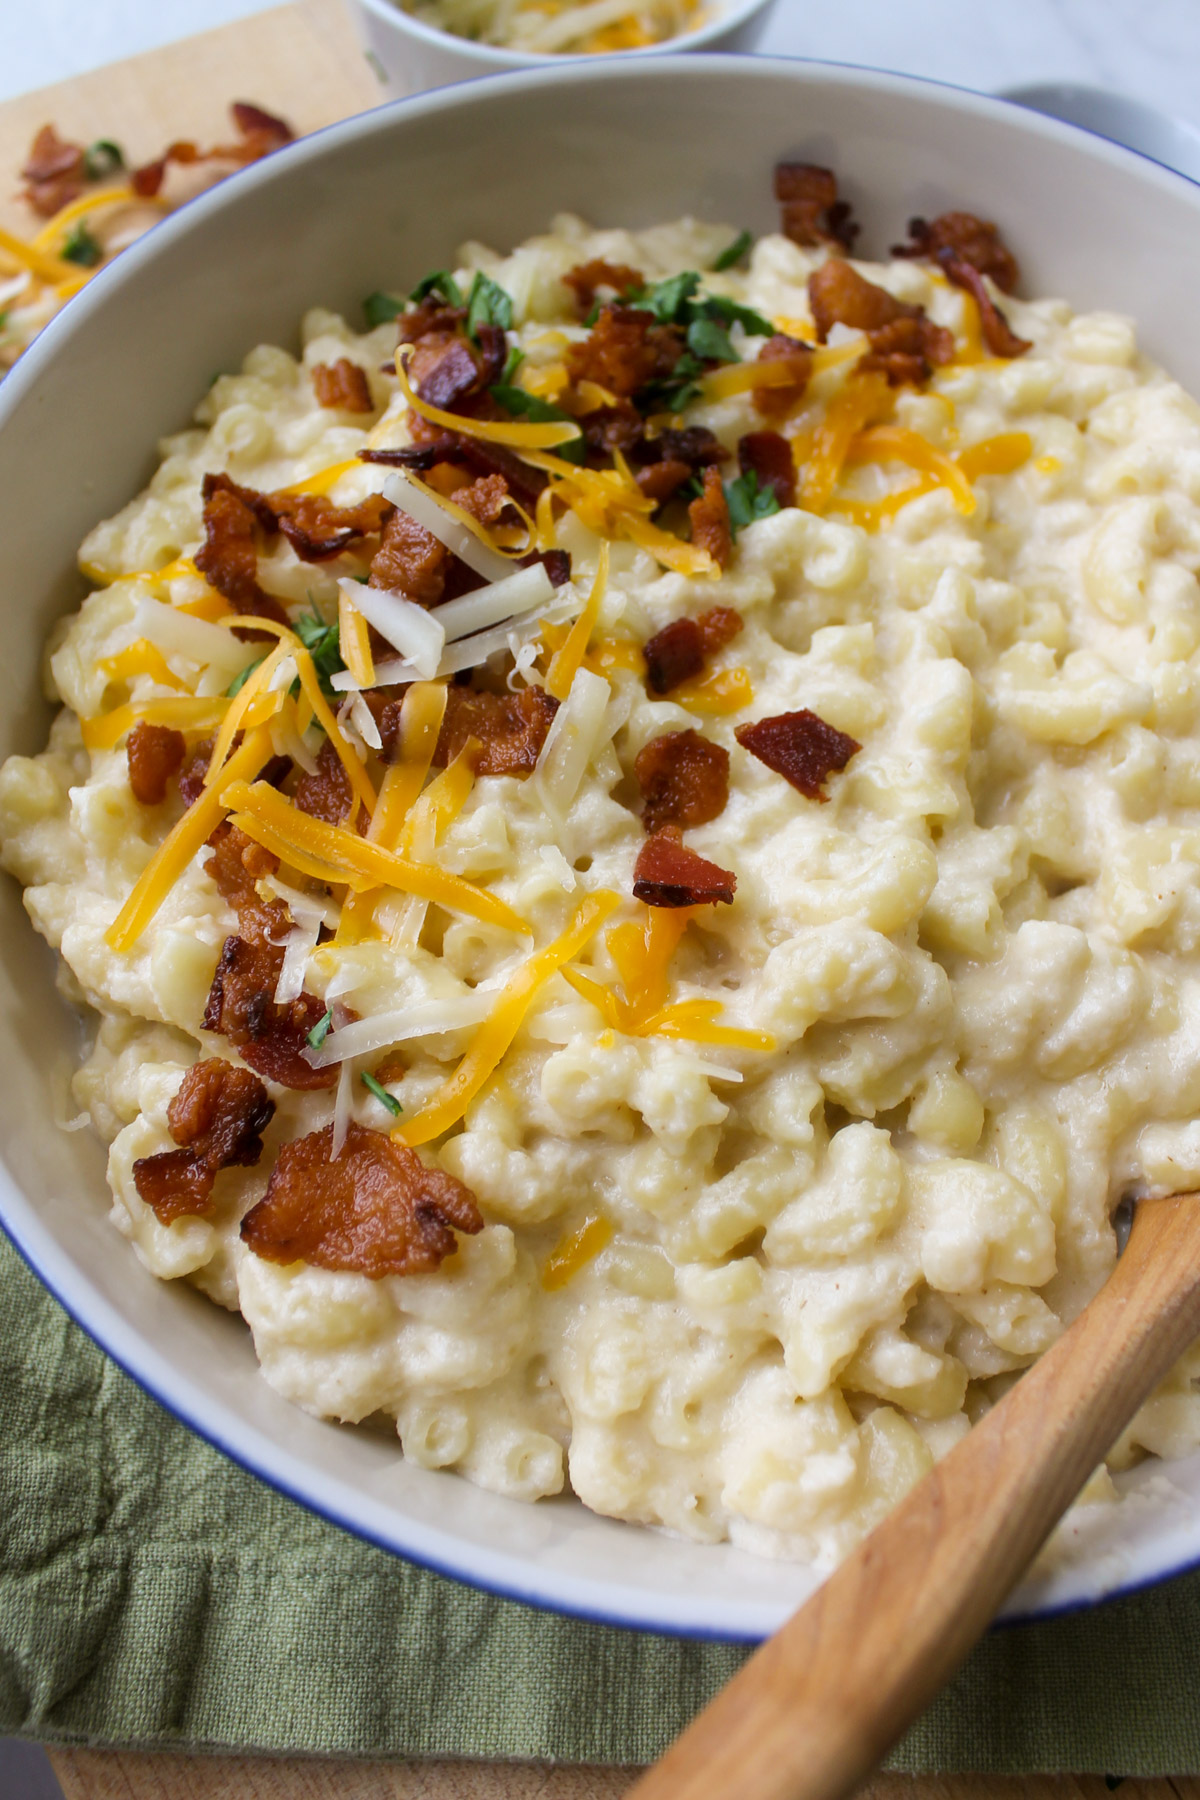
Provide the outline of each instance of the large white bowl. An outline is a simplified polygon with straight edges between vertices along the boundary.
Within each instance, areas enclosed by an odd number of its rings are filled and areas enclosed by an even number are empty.
[[[131,497],[154,470],[156,438],[183,425],[211,376],[263,340],[294,343],[300,312],[318,302],[350,310],[372,289],[410,284],[469,236],[507,247],[570,207],[604,224],[644,224],[689,212],[761,231],[775,225],[770,171],[781,154],[832,164],[861,214],[868,253],[897,239],[909,215],[962,206],[1001,222],[1023,265],[1027,290],[1135,314],[1147,349],[1200,393],[1200,337],[1193,322],[1200,283],[1200,189],[1129,152],[1013,106],[907,79],[790,62],[677,56],[506,76],[402,103],[338,125],[250,169],[165,221],[76,298],[0,386],[0,618],[0,753],[39,749],[48,723],[37,676],[44,634],[83,592],[73,553],[87,528]],[[101,1145],[53,1126],[55,1085],[75,1058],[77,1025],[54,994],[52,959],[24,918],[14,883],[0,883],[0,990],[5,1078],[0,1084],[0,1218],[33,1267],[93,1337],[172,1412],[248,1468],[353,1532],[467,1581],[553,1608],[662,1631],[751,1639],[772,1629],[813,1587],[814,1573],[596,1518],[570,1499],[530,1508],[405,1463],[388,1437],[319,1423],[288,1407],[260,1379],[246,1328],[185,1286],[156,1283],[109,1224]],[[1009,1611],[1022,1616],[1086,1603],[1200,1561],[1200,1457],[1175,1465],[1146,1464],[1127,1480],[1138,1496],[1082,1524],[1065,1565],[1023,1587]]]

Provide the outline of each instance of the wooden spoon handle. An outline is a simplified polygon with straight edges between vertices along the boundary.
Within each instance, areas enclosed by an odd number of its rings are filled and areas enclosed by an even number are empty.
[[[1200,1330],[1200,1195],[1139,1204],[1128,1245],[1109,1281],[1070,1329],[853,1553],[787,1624],[763,1646],[629,1794],[628,1800],[835,1800],[863,1778],[954,1672],[1079,1489],[1143,1400]]]

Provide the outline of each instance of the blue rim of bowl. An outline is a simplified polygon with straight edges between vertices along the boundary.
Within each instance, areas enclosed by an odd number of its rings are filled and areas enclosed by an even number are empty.
[[[550,60],[388,102],[319,129],[186,202],[157,224],[97,276],[50,321],[0,385],[0,426],[7,394],[19,397],[34,383],[95,293],[113,291],[136,276],[142,261],[163,252],[194,214],[219,209],[232,181],[243,191],[249,184],[267,185],[287,166],[315,157],[330,136],[354,136],[380,114],[418,113],[472,105],[487,94],[515,87],[658,79],[667,73],[686,79],[777,70],[811,70],[844,78],[861,87],[961,96],[964,117],[976,109],[1021,115],[1035,135],[1086,140],[1103,160],[1131,158],[1194,190],[1200,183],[1150,155],[1017,102],[947,82],[836,62],[782,56],[628,52],[608,58]],[[0,1164],[0,1227],[28,1267],[85,1334],[167,1413],[239,1467],[314,1514],[376,1548],[482,1592],[582,1621],[695,1641],[737,1644],[759,1644],[767,1633],[760,1629],[732,1630],[639,1617],[605,1608],[600,1602],[556,1598],[518,1580],[484,1577],[474,1571],[475,1551],[468,1546],[456,1565],[448,1555],[396,1542],[333,1505],[322,1502],[272,1469],[270,1445],[246,1449],[203,1421],[206,1402],[193,1405],[166,1396],[158,1351],[138,1339],[127,1351],[113,1346],[126,1329],[137,1339],[135,1328],[94,1292],[92,1316],[45,1269],[61,1258],[68,1269],[74,1265],[50,1236],[41,1254],[3,1210],[5,1181],[29,1208],[36,1240],[42,1229],[18,1184]],[[1049,1622],[1133,1596],[1200,1567],[1200,1549],[1195,1556],[1090,1595],[1077,1596],[996,1619],[991,1630]],[[93,1321],[95,1312],[112,1314],[111,1335]],[[600,1584],[589,1576],[578,1584],[591,1590]],[[517,1563],[518,1557],[503,1552],[500,1561]]]

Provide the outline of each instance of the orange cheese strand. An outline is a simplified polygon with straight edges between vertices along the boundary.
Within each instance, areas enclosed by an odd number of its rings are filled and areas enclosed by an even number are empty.
[[[486,421],[444,411],[421,400],[409,383],[405,365],[412,352],[411,346],[402,346],[396,354],[396,381],[411,409],[424,419],[445,429],[488,442],[501,444],[520,450],[547,450],[577,440],[581,434],[578,426],[568,422],[500,422]]]
[[[898,461],[929,477],[950,492],[957,510],[966,516],[975,511],[976,500],[968,478],[958,464],[947,457],[916,431],[893,425],[883,425],[861,432],[850,445],[846,460],[852,462],[877,461]]]
[[[101,660],[98,667],[114,681],[128,681],[140,675],[148,675],[161,685],[185,691],[187,686],[171,669],[161,651],[147,639],[141,637],[114,655]]]
[[[583,661],[608,583],[610,560],[609,542],[603,539],[600,544],[596,572],[585,606],[573,624],[565,641],[553,657],[546,679],[546,689],[555,700],[566,702],[574,677]]]
[[[724,1009],[719,1001],[702,998],[697,998],[677,1003],[642,1021],[637,1035],[657,1035],[716,1045],[769,1052],[776,1048],[776,1040],[769,1034],[754,1030],[719,1025],[716,1021]]]
[[[931,476],[919,476],[917,480],[875,501],[861,501],[838,495],[831,503],[831,509],[868,532],[876,531],[891,521],[905,505],[934,489],[938,484]]]
[[[799,500],[801,507],[816,513],[823,513],[830,501],[853,442],[872,420],[882,417],[891,409],[892,399],[885,377],[875,372],[864,374],[853,372],[831,402],[817,431],[811,455],[804,469]]]
[[[125,704],[106,714],[80,721],[83,743],[88,750],[105,750],[113,747],[140,722],[165,726],[184,731],[206,731],[220,722],[229,703],[224,697],[206,698],[188,694]]]
[[[629,1010],[634,1017],[652,1014],[665,1004],[669,987],[669,966],[695,909],[689,908],[666,908],[643,906],[641,920],[616,927],[607,934],[606,943],[621,980]]]
[[[222,771],[237,732],[249,723],[251,711],[260,696],[267,698],[269,719],[281,707],[285,696],[282,691],[272,693],[268,685],[275,671],[289,652],[288,644],[281,641],[249,675],[233,699],[227,702],[222,724],[216,738],[204,780],[206,787],[213,785]],[[257,723],[267,723],[261,716],[262,708],[256,708]]]
[[[407,859],[341,825],[333,826],[304,813],[263,781],[251,786],[241,779],[222,787],[222,797],[237,817],[236,822],[245,833],[302,869],[317,865],[319,879],[332,879],[358,889],[379,885],[411,894],[455,912],[525,934],[530,927],[499,898],[446,871]]]
[[[357,811],[357,803],[361,803],[369,815],[373,813],[376,803],[375,791],[361,763],[342,732],[320,689],[319,681],[310,653],[297,641],[294,651],[302,690],[316,719],[332,743],[348,779],[355,803],[349,819],[352,825]]]
[[[538,992],[553,975],[582,950],[621,902],[619,895],[604,890],[583,898],[563,934],[528,959],[506,983],[489,1018],[481,1025],[454,1074],[439,1089],[425,1107],[391,1135],[410,1145],[424,1144],[443,1134],[462,1117],[469,1105],[495,1071],[511,1045]]]
[[[999,475],[1011,473],[1022,466],[1032,455],[1033,445],[1029,434],[1020,431],[998,434],[964,450],[957,457],[957,466],[968,481],[973,481],[984,475]]]
[[[361,470],[365,465],[356,457],[332,464],[316,472],[311,476],[279,491],[298,496],[305,495],[326,496],[342,477],[353,470]]]
[[[715,717],[724,716],[740,710],[752,702],[755,693],[747,669],[739,666],[684,683],[670,693],[670,699],[696,714]]]
[[[344,589],[339,589],[339,644],[341,655],[354,680],[362,687],[373,687],[375,680],[375,670],[367,621]]]
[[[610,1221],[598,1215],[589,1216],[575,1231],[564,1236],[549,1255],[543,1267],[541,1278],[543,1288],[548,1291],[554,1291],[563,1287],[589,1262],[607,1246],[614,1234],[614,1227]]]
[[[434,848],[441,843],[450,825],[461,811],[474,786],[476,761],[482,746],[477,738],[470,737],[448,767],[438,775],[411,809],[399,841],[399,848],[404,854],[418,856],[422,846]]]
[[[768,360],[728,364],[703,376],[701,382],[704,401],[712,402],[757,389],[767,389],[796,385],[796,370],[785,362]]]
[[[168,893],[229,809],[214,788],[207,788],[185,812],[149,862],[104,938],[114,951],[123,952],[130,949],[151,921]],[[248,735],[225,767],[230,781],[251,781],[274,753],[269,732],[263,728]]]

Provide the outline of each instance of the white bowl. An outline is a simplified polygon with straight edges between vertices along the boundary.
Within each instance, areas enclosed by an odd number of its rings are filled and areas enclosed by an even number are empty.
[[[0,754],[41,748],[48,722],[37,675],[46,631],[82,594],[73,552],[88,528],[128,500],[152,473],[158,436],[181,427],[213,374],[263,340],[295,343],[299,314],[317,302],[352,310],[370,290],[409,284],[470,236],[510,246],[568,207],[605,224],[643,225],[689,212],[761,231],[776,224],[770,172],[781,154],[832,164],[862,217],[867,250],[894,242],[909,216],[962,206],[999,221],[1022,261],[1028,290],[1136,315],[1146,348],[1200,393],[1200,342],[1192,320],[1200,276],[1200,189],[1132,153],[1012,105],[912,80],[786,61],[680,56],[558,65],[420,98],[339,124],[249,169],[166,220],[74,299],[0,387],[0,618]],[[101,1145],[53,1126],[55,1084],[75,1059],[77,1026],[54,993],[52,959],[23,916],[14,883],[0,883],[0,998],[6,1073],[0,1088],[0,1218],[33,1267],[94,1338],[170,1410],[245,1466],[351,1531],[468,1581],[550,1607],[655,1630],[751,1639],[773,1628],[814,1586],[813,1571],[692,1544],[590,1515],[570,1499],[528,1507],[405,1463],[388,1436],[318,1423],[287,1406],[260,1378],[246,1328],[190,1289],[152,1280],[110,1224]],[[1140,1496],[1081,1525],[1066,1564],[1022,1588],[1009,1610],[1021,1616],[1089,1602],[1200,1561],[1200,1457],[1174,1465],[1147,1464],[1123,1481]]]
[[[369,61],[387,98],[398,98],[482,76],[535,67],[561,67],[570,57],[512,51],[472,41],[425,25],[389,0],[353,0],[353,14]],[[667,54],[698,51],[751,52],[762,36],[774,0],[709,0],[704,9],[709,21],[685,36],[633,50],[608,53],[622,62]]]

